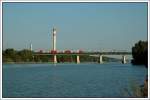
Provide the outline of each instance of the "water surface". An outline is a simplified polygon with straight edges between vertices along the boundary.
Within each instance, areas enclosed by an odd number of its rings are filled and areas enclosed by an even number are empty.
[[[130,96],[125,93],[125,90],[129,90],[130,92],[132,84],[135,84],[142,85],[147,74],[147,70],[145,67],[141,66],[133,66],[130,64],[108,63],[110,64],[59,64],[55,65],[51,64],[3,64],[2,73],[3,82],[2,83],[2,93],[3,97],[20,97],[18,98],[24,97],[28,98],[27,97],[31,98],[34,97],[38,98],[41,97],[45,98],[58,97],[91,97],[124,97],[128,97]]]

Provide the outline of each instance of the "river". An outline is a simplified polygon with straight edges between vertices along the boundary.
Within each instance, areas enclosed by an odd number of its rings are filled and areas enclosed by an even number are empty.
[[[55,64],[57,65],[49,64],[3,64],[2,71],[2,94],[3,98],[20,98],[24,97],[29,98],[35,97],[36,98],[50,98],[54,97],[59,98],[63,98],[67,97],[72,98],[104,98],[102,97],[112,98],[131,97],[132,91],[133,86],[138,86],[143,84],[145,79],[145,77],[148,73],[148,70],[143,66],[134,66],[130,64],[113,63],[99,64],[94,63],[96,64],[84,63],[86,64]],[[131,94],[129,93],[127,92],[131,92]]]

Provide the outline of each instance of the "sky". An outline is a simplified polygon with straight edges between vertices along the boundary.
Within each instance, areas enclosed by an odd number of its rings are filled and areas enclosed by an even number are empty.
[[[133,45],[140,40],[147,40],[148,36],[147,27],[148,29],[147,22],[148,22],[147,17],[148,17],[147,12],[147,3],[12,3],[4,2],[2,8],[3,6],[3,33],[2,31],[3,39],[3,49],[9,48],[13,48],[17,50],[26,49],[30,49],[30,44],[31,42],[34,50],[42,50],[47,51],[52,49],[52,28],[56,26],[57,32],[57,47],[56,45],[57,50],[83,50],[87,51],[96,50],[108,51],[112,50],[123,51],[121,50],[130,51]]]

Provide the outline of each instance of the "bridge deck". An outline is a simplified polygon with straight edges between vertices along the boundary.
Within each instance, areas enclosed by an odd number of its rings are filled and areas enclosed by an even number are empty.
[[[50,53],[34,53],[34,55],[130,55],[133,53],[129,52],[91,52],[89,53],[58,53],[54,54]]]

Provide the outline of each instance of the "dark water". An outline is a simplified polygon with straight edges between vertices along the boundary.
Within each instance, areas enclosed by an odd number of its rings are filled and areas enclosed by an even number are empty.
[[[133,66],[130,64],[120,64],[115,63],[111,64],[112,63],[108,64],[57,64],[56,66],[51,64],[3,64],[3,72],[2,76],[3,80],[2,85],[2,93],[3,97],[30,97],[28,98],[34,97],[38,97],[36,98],[43,97],[49,97],[47,98],[54,97],[109,97],[129,97],[125,91],[127,90],[132,91],[131,87],[135,84],[142,85],[147,74],[147,70],[145,67],[141,66]]]

